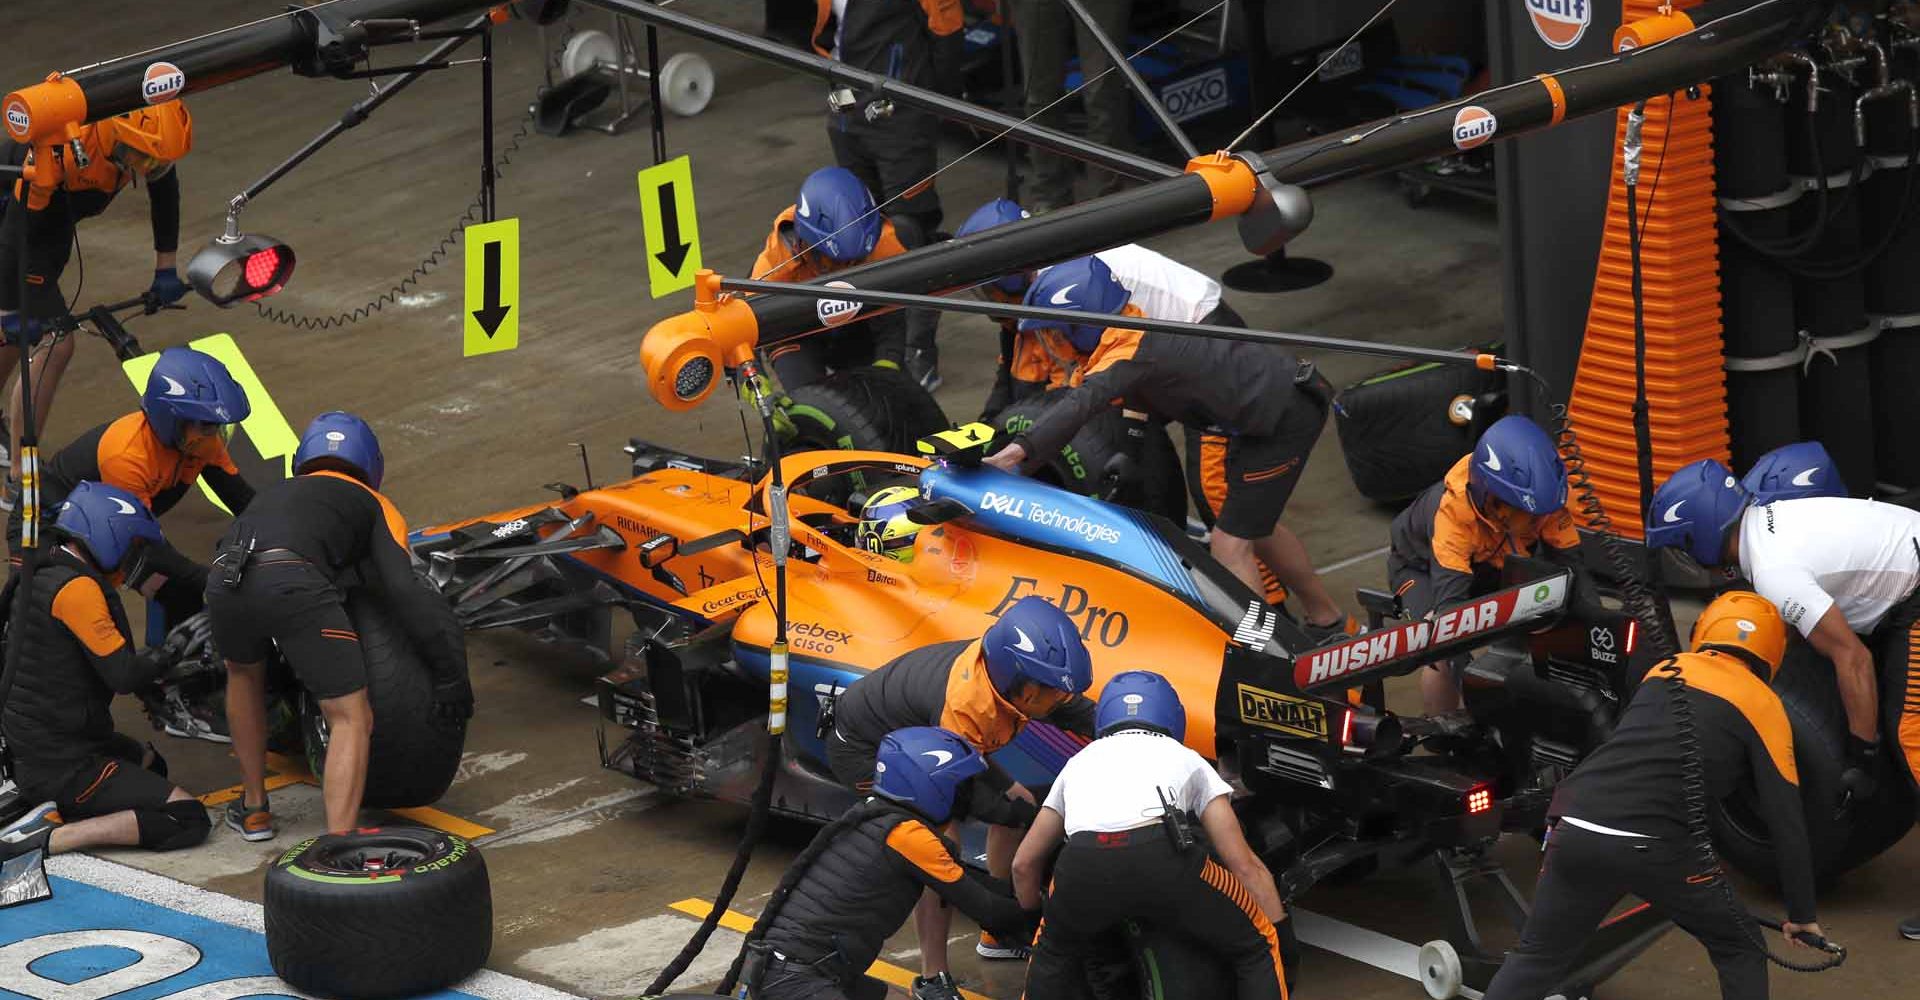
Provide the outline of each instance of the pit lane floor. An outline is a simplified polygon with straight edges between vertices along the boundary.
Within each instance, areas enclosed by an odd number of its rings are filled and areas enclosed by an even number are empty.
[[[522,347],[516,352],[462,360],[459,258],[367,321],[341,329],[306,331],[203,305],[129,324],[150,350],[229,331],[295,427],[326,408],[355,408],[383,433],[388,492],[416,525],[532,501],[546,481],[583,481],[570,441],[586,444],[598,482],[622,475],[630,435],[709,455],[741,454],[740,417],[722,400],[689,414],[667,414],[647,398],[636,360],[640,336],[655,320],[687,307],[686,296],[649,300],[633,172],[651,161],[644,126],[625,135],[528,136],[501,179],[500,207],[522,222]],[[744,812],[717,804],[672,801],[596,763],[589,659],[518,635],[484,634],[470,644],[479,708],[462,777],[438,808],[482,828],[498,915],[492,968],[586,996],[627,997],[642,990],[695,926],[673,903],[712,898],[739,834]],[[459,71],[431,75],[263,196],[246,212],[244,228],[287,238],[300,254],[299,272],[274,306],[323,315],[351,309],[397,282],[452,224],[473,192],[478,80]],[[1295,249],[1338,266],[1332,283],[1288,296],[1228,295],[1254,325],[1451,347],[1499,335],[1498,232],[1486,209],[1439,200],[1415,212],[1390,181],[1368,179],[1317,192],[1317,222]],[[668,120],[670,152],[692,154],[707,262],[723,269],[746,267],[804,173],[830,160],[818,83],[668,34],[662,51],[701,50],[716,66],[717,98],[701,117]],[[366,94],[365,84],[306,80],[281,71],[194,97],[195,153],[182,164],[184,254],[218,232],[226,200]],[[4,86],[268,14],[278,5],[232,0],[177,5],[13,0],[0,13],[0,37],[11,42]],[[1919,904],[1920,847],[1912,839],[1836,887],[1821,903],[1826,927],[1854,953],[1845,969],[1818,977],[1776,976],[1777,997],[1907,998],[1920,971],[1920,947],[1895,940],[1890,924]],[[1381,582],[1388,512],[1353,491],[1330,428],[1287,512],[1338,595]],[[258,900],[265,859],[320,827],[318,790],[295,783],[273,793],[283,829],[277,842],[250,845],[222,830],[198,850],[161,857],[114,851],[113,859],[248,900]],[[1441,896],[1422,868],[1316,889],[1300,905],[1417,943],[1441,933]],[[130,297],[150,280],[145,193],[129,190],[107,215],[82,225],[86,304]],[[82,342],[46,436],[55,445],[134,406],[128,383],[100,342]],[[944,408],[957,419],[975,414],[991,379],[995,328],[981,318],[950,316],[942,326]],[[1699,997],[1714,992],[1703,951],[1672,934],[1607,984],[1607,997]],[[1302,996],[1418,997],[1415,983],[1311,949]],[[530,27],[515,24],[498,38],[500,139],[538,83],[542,58]],[[238,779],[222,747],[160,739],[177,777],[195,792],[217,792]],[[754,914],[808,833],[776,823],[733,907]],[[1001,189],[1002,163],[982,156],[941,175],[949,226]],[[1244,258],[1231,227],[1179,232],[1152,245],[1211,274]],[[973,958],[971,933],[958,930],[952,953],[962,982],[985,997],[1018,996],[1019,969]],[[167,518],[169,534],[191,552],[207,550],[224,516],[193,498]],[[681,982],[684,989],[719,975],[739,938],[723,931]],[[683,9],[757,31],[759,5],[683,0]],[[1367,357],[1316,357],[1337,385],[1384,367]],[[1499,853],[1524,889],[1538,856],[1530,841],[1510,840]],[[911,932],[893,939],[888,962],[917,966]],[[121,728],[146,733],[139,711],[122,705]],[[604,30],[604,14],[587,10],[574,19]],[[1392,702],[1415,704],[1416,692],[1401,685]],[[1751,889],[1757,908],[1779,904]]]

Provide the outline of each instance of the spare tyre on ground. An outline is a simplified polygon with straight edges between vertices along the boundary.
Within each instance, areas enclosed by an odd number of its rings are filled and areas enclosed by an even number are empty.
[[[407,808],[427,805],[439,799],[451,785],[463,754],[467,723],[442,720],[434,711],[432,701],[433,681],[425,661],[389,613],[372,594],[356,589],[347,598],[347,611],[358,631],[368,676],[368,694],[374,718],[363,804],[369,808]],[[326,722],[313,698],[302,695],[301,720],[309,766],[315,777],[323,777],[328,738]],[[445,643],[465,643],[464,634],[449,604],[437,600],[435,625]]]
[[[1457,364],[1427,363],[1395,367],[1347,386],[1334,396],[1332,409],[1346,465],[1357,490],[1374,502],[1401,503],[1443,478],[1452,465],[1473,446],[1474,427],[1453,409],[1457,400],[1497,392],[1503,385],[1504,375]],[[1476,414],[1478,425],[1485,426],[1484,414]]]
[[[315,996],[345,1000],[383,1000],[431,993],[470,975],[484,965],[490,953],[493,920],[488,873],[478,850],[459,836],[419,827],[390,827],[317,837],[296,845],[276,859],[267,871],[264,895],[265,937],[273,972],[290,985]]]
[[[1832,665],[1795,635],[1773,684],[1792,724],[1799,783],[1816,878],[1824,886],[1875,857],[1902,839],[1915,821],[1914,797],[1903,766],[1891,757],[1893,740],[1883,740],[1883,753],[1889,754],[1876,793],[1870,798],[1841,805],[1845,739],[1849,732]],[[1770,885],[1779,885],[1778,868],[1771,833],[1750,784],[1710,806],[1709,815],[1716,845],[1723,859],[1741,873]],[[1891,629],[1899,648],[1874,650],[1881,655],[1907,656],[1905,628]]]

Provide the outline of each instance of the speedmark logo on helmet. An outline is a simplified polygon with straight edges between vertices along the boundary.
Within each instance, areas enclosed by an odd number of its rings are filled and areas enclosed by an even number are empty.
[[[186,76],[176,65],[166,62],[155,62],[146,68],[142,85],[142,96],[147,105],[154,105],[175,99],[183,92],[186,84]]]
[[[1452,140],[1457,149],[1464,151],[1481,146],[1491,139],[1497,130],[1497,118],[1486,109],[1473,104],[1460,109],[1455,116],[1452,134]]]
[[[1569,49],[1578,43],[1591,23],[1592,13],[1590,0],[1525,0],[1529,16],[1538,35],[1545,44],[1557,50]]]

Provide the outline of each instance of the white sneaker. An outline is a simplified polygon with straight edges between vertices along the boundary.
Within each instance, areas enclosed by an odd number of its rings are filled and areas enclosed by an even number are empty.
[[[53,828],[56,824],[53,818],[57,810],[56,802],[48,801],[40,804],[0,830],[0,844],[16,844],[21,843],[38,834]]]

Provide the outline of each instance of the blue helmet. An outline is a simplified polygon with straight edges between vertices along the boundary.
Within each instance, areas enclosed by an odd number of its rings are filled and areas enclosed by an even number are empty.
[[[835,262],[844,264],[863,260],[872,253],[882,234],[883,220],[868,189],[852,172],[840,167],[826,167],[811,173],[801,185],[795,207],[794,223],[797,233],[809,247]]]
[[[1134,670],[1121,673],[1112,678],[1102,690],[1095,716],[1095,733],[1101,737],[1119,729],[1138,727],[1162,732],[1178,740],[1185,740],[1186,713],[1176,690],[1162,675],[1150,671]]]
[[[955,233],[955,238],[964,238],[992,228],[1030,218],[1029,214],[1016,203],[1004,198],[998,198],[983,205],[972,213]],[[1031,282],[1030,272],[1022,270],[1002,276],[989,283],[992,287],[1009,296],[1023,296]]]
[[[1830,455],[1819,442],[1808,441],[1788,444],[1775,449],[1759,458],[1740,485],[1750,494],[1752,504],[1762,505],[1776,501],[1809,497],[1845,497],[1848,492]]]
[[[325,458],[338,459],[359,472],[359,478],[371,488],[378,489],[384,473],[384,462],[378,439],[369,425],[359,417],[344,411],[331,411],[315,417],[304,431],[294,457],[294,467],[297,474],[309,461]]]
[[[1746,491],[1739,486],[1726,466],[1716,460],[1706,459],[1681,467],[1655,492],[1647,512],[1646,543],[1650,548],[1673,547],[1682,549],[1703,566],[1720,566],[1725,560],[1727,535],[1737,522],[1750,501]]]
[[[1106,314],[1118,313],[1129,302],[1130,294],[1114,277],[1106,264],[1094,255],[1068,261],[1044,270],[1028,290],[1023,303],[1030,306]],[[1077,350],[1087,354],[1096,348],[1106,325],[1070,324],[1065,327],[1066,336]],[[1058,328],[1062,325],[1054,320],[1023,319],[1018,326],[1021,331]]]
[[[171,449],[180,445],[180,426],[183,421],[196,421],[220,425],[238,424],[250,415],[250,404],[245,392],[219,360],[209,355],[187,347],[173,347],[162,351],[149,375],[142,399],[142,409],[157,437]]]
[[[1091,686],[1091,658],[1072,619],[1042,597],[1027,596],[1012,604],[982,636],[982,650],[991,684],[1004,696],[1010,696],[1023,680],[1076,695]]]
[[[96,564],[108,572],[117,571],[137,545],[164,541],[160,526],[138,496],[118,487],[94,481],[82,481],[75,486],[59,510],[55,525],[57,530],[83,544]]]
[[[988,768],[985,758],[962,738],[944,729],[935,727],[913,727],[895,730],[883,739],[877,751],[872,791],[877,795],[909,806],[935,823],[943,823],[953,815],[959,787]]]
[[[1489,495],[1530,514],[1547,514],[1561,509],[1566,504],[1567,484],[1563,461],[1551,438],[1539,425],[1525,416],[1510,415],[1500,419],[1487,429],[1476,444],[1470,461],[1468,479],[1470,499],[1484,512],[1484,501]]]

